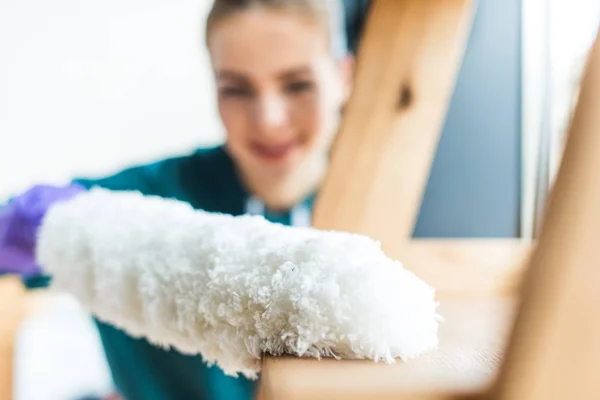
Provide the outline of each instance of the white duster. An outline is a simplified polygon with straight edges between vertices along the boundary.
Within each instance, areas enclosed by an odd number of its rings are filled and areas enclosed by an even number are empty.
[[[375,360],[391,363],[398,357],[407,360],[437,346],[438,320],[434,290],[399,263],[387,258],[377,243],[361,235],[285,226],[271,223],[259,216],[231,216],[194,210],[186,203],[129,192],[111,192],[101,189],[94,189],[70,200],[53,206],[43,221],[37,247],[38,262],[53,276],[53,287],[72,294],[98,318],[121,328],[132,336],[143,337],[160,346],[171,346],[183,353],[201,355],[208,364],[217,364],[228,375],[255,378],[259,368],[262,353]]]

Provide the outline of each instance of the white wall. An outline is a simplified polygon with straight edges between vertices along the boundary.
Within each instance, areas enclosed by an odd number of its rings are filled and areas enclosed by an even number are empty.
[[[540,223],[549,190],[554,181],[561,160],[565,135],[577,97],[581,75],[589,49],[594,40],[600,19],[600,0],[522,0],[523,7],[522,22],[522,96],[522,132],[523,136],[522,149],[522,174],[521,233],[524,238],[532,238]]]
[[[203,22],[211,0],[1,0],[0,5],[0,199],[38,182],[61,182],[77,175],[95,175],[109,173],[133,163],[144,162],[185,151],[197,146],[217,144],[222,138],[222,131],[216,112],[213,84],[203,38]]]
[[[596,35],[600,18],[600,0],[550,0],[549,6],[550,49],[551,99],[552,136],[551,163],[551,180],[553,180],[562,157],[564,138],[579,91],[579,85],[587,57]]]

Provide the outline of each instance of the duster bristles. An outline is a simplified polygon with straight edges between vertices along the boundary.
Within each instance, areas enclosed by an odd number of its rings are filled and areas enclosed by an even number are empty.
[[[159,346],[172,347],[185,354],[200,354],[208,364],[217,364],[228,375],[256,378],[263,353],[383,361],[392,364],[397,357],[405,361],[437,346],[438,321],[433,289],[400,264],[388,258],[375,241],[361,235],[285,226],[268,222],[260,216],[231,216],[194,210],[186,203],[129,192],[112,192],[101,189],[93,189],[66,202],[53,206],[41,225],[37,249],[38,262],[53,276],[53,287],[73,295],[98,318]]]

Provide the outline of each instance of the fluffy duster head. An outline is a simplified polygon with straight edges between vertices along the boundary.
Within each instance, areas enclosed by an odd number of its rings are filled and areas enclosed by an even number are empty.
[[[98,318],[113,324],[132,335],[162,346],[171,346],[186,354],[200,354],[208,364],[215,363],[228,374],[256,378],[262,353],[372,360],[393,363],[397,357],[407,360],[437,346],[438,320],[434,290],[399,263],[387,258],[377,243],[361,235],[282,226],[256,216],[235,217],[194,210],[185,203],[154,197],[145,197],[135,192],[113,192],[95,189],[72,200],[53,207],[42,224],[37,251],[39,261],[53,276],[53,287],[72,294]]]

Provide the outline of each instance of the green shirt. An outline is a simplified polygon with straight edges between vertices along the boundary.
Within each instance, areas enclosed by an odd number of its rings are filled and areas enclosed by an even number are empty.
[[[117,328],[96,320],[102,342],[114,381],[120,394],[128,400],[238,400],[254,398],[256,384],[242,377],[236,378],[226,376],[217,366],[207,367],[200,356],[187,356],[172,350],[167,351],[150,344],[146,340],[133,338]],[[246,203],[249,197],[238,178],[232,161],[222,147],[202,149],[186,156],[168,159],[149,165],[131,168],[106,178],[94,180],[86,179],[75,179],[77,183],[89,188],[97,186],[112,190],[136,190],[148,195],[155,195],[187,202],[197,209],[239,215],[246,213]],[[265,218],[290,225],[290,213],[273,215],[266,213]],[[307,199],[309,208],[313,199]]]

